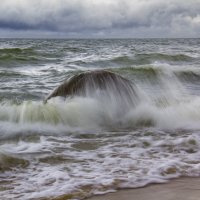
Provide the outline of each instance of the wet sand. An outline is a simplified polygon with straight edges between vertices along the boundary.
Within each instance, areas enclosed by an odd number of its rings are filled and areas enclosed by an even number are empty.
[[[117,192],[104,195],[96,196],[86,199],[89,200],[200,200],[200,178],[181,178],[179,179],[175,179],[163,184],[152,184],[146,187],[134,189],[131,189],[121,190]]]

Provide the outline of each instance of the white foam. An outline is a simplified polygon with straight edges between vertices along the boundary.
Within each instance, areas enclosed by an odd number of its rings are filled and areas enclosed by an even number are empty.
[[[123,106],[119,106],[118,101],[99,98],[77,97],[64,100],[58,98],[52,99],[45,105],[41,102],[25,101],[21,104],[16,104],[5,102],[0,104],[0,139],[7,142],[0,143],[0,154],[16,156],[29,161],[29,165],[25,167],[16,166],[13,170],[4,172],[5,180],[13,181],[8,184],[13,189],[1,191],[1,198],[6,199],[14,199],[19,197],[23,200],[33,198],[38,199],[44,197],[49,198],[60,195],[78,193],[78,199],[93,194],[104,193],[121,188],[128,188],[140,187],[153,182],[164,182],[171,178],[182,176],[200,176],[200,165],[199,161],[200,153],[200,97],[190,95],[180,82],[169,71],[161,74],[159,81],[162,89],[160,93],[149,95],[139,87],[139,96],[140,100],[135,107],[130,107],[124,112]]]
[[[154,129],[138,130],[131,133],[124,132],[120,134],[116,133],[102,133],[100,137],[96,136],[84,139],[71,136],[42,136],[38,142],[19,141],[18,143],[3,144],[0,149],[6,153],[19,156],[22,155],[24,159],[28,159],[31,163],[27,168],[19,170],[15,175],[14,182],[15,184],[11,194],[6,191],[1,192],[2,198],[16,198],[17,194],[21,194],[21,199],[26,199],[57,196],[63,194],[71,194],[77,192],[84,196],[96,193],[104,193],[115,190],[117,188],[128,188],[140,187],[153,182],[164,182],[170,178],[174,178],[180,176],[198,176],[200,167],[199,161],[200,151],[200,141],[199,132],[190,132],[190,134],[182,132],[172,132],[172,134]],[[91,145],[95,143],[99,146],[93,150],[81,149],[73,145],[86,142]],[[55,158],[60,155],[64,160],[52,162],[48,163],[48,159]],[[42,158],[47,158],[46,163],[38,160]],[[13,179],[11,178],[8,173],[8,178]]]

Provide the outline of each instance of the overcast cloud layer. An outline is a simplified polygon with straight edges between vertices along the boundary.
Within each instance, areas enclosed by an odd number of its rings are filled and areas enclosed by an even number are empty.
[[[117,0],[1,0],[0,9],[0,37],[75,37],[79,38],[92,37],[100,38],[121,37],[137,38],[148,37],[200,37],[200,0]]]

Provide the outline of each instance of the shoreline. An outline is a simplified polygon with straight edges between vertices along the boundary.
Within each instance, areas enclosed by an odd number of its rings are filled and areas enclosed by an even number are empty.
[[[92,196],[92,197],[85,199],[88,200],[162,200],[199,200],[200,198],[200,177],[187,177],[189,178],[183,177],[185,178],[180,178],[169,180],[169,182],[158,184],[151,184],[144,187],[132,189],[123,189],[113,193],[108,193],[108,194]]]

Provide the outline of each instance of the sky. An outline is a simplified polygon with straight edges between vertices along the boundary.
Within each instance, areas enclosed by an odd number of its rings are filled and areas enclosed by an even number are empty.
[[[1,0],[0,9],[0,38],[10,37],[19,38],[29,37],[38,38],[167,38],[184,38],[182,37],[193,38],[200,37],[200,0]]]

